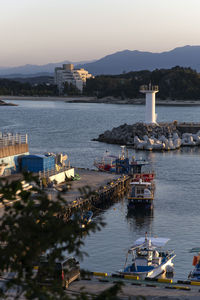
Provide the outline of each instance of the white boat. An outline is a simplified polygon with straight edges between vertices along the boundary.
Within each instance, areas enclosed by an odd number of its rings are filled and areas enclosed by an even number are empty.
[[[127,206],[128,210],[143,209],[151,209],[153,208],[154,190],[154,184],[155,183],[151,182],[142,181],[142,179],[139,179],[139,181],[132,181],[130,184],[131,187],[130,190],[128,197],[128,204]]]
[[[175,256],[174,251],[163,251],[162,247],[170,240],[167,238],[160,238],[156,237],[152,238],[148,238],[146,233],[145,237],[142,237],[136,240],[134,244],[128,251],[124,268],[123,270],[119,270],[118,273],[125,275],[137,275],[140,279],[149,278],[156,278],[161,274],[165,272],[173,273],[173,265],[172,261],[176,255]],[[127,265],[128,258],[129,254],[133,255],[131,264]]]

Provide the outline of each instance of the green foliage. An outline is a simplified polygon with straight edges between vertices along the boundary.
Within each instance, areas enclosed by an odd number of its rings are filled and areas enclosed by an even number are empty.
[[[81,93],[79,89],[74,85],[71,83],[70,84],[67,82],[65,82],[63,90],[63,94],[65,95],[69,95],[71,96],[76,95],[80,95]]]
[[[32,85],[28,83],[22,83],[17,81],[6,79],[0,79],[0,94],[3,95],[23,96],[56,96],[59,94],[56,85],[51,84],[47,85],[43,83],[42,84]]]
[[[62,288],[55,282],[52,286],[42,288],[38,286],[36,273],[35,275],[33,266],[38,263],[42,254],[49,252],[49,260],[53,265],[57,259],[63,259],[63,252],[70,254],[73,253],[77,257],[82,258],[84,254],[81,250],[81,246],[84,244],[83,239],[83,232],[80,226],[78,211],[73,220],[66,221],[65,217],[67,202],[63,197],[62,193],[59,193],[56,200],[50,200],[44,191],[40,187],[40,183],[38,178],[28,174],[24,174],[24,180],[34,186],[31,190],[25,191],[20,181],[13,181],[10,183],[3,179],[0,180],[0,202],[3,204],[4,212],[0,219],[0,272],[7,273],[11,272],[15,275],[12,279],[8,281],[8,289],[13,286],[18,286],[16,293],[18,297],[23,294],[28,299],[68,299],[64,293]],[[84,234],[89,234],[98,230],[104,225],[100,218],[95,222],[91,222],[84,231]],[[8,205],[8,200],[12,201],[12,205]]]
[[[190,68],[185,68],[177,66],[170,69],[157,69],[151,72],[146,70],[143,71],[131,72],[119,75],[107,75],[97,76],[94,78],[87,80],[86,85],[84,89],[84,94],[88,96],[96,96],[100,98],[108,96],[113,96],[123,98],[140,98],[145,97],[139,91],[140,86],[145,84],[149,84],[150,82],[154,85],[159,85],[159,89],[158,98],[163,99],[184,99],[200,99],[200,74]]]

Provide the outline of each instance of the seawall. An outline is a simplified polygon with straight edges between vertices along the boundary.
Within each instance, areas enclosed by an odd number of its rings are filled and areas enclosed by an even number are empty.
[[[137,123],[130,125],[124,124],[118,127],[114,128],[110,131],[108,130],[101,134],[100,134],[98,138],[93,140],[108,143],[125,145],[134,147],[135,149],[146,150],[172,150],[177,149],[181,147],[188,146],[200,146],[200,123],[179,123],[175,120],[174,122],[153,124]]]

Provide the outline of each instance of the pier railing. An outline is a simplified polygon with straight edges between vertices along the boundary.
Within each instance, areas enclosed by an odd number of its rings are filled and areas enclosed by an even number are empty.
[[[0,148],[6,147],[9,146],[19,145],[24,144],[28,144],[28,138],[27,134],[21,135],[23,134],[19,134],[5,133],[7,134],[0,132]]]
[[[70,169],[71,168],[70,163],[70,161],[68,161],[68,164],[64,166],[59,168],[59,169],[54,168],[54,169],[43,171],[39,171],[39,178],[48,178],[52,176],[56,175],[62,172],[64,172]]]
[[[149,84],[151,85],[144,85],[140,86],[140,91],[157,91],[157,93],[159,89],[158,85],[153,85]]]

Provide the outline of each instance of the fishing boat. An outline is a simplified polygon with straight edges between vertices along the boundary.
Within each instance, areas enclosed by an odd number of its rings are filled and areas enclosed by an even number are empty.
[[[190,281],[200,282],[200,248],[194,248],[189,252],[197,252],[197,256],[196,254],[193,258],[193,263],[192,263],[194,267],[193,271],[190,272],[188,276],[188,279],[192,280]]]
[[[141,159],[136,160],[134,156],[133,156],[131,160],[129,159],[128,155],[128,151],[125,146],[120,146],[121,148],[121,152],[119,155],[119,157],[112,155],[107,151],[101,159],[95,159],[94,161],[94,165],[99,171],[110,172],[118,174],[127,174],[133,176],[135,176],[135,180],[137,180],[143,176],[142,179],[146,178],[146,180],[151,181],[154,176],[154,172],[142,172],[142,168],[150,164],[145,160]]]
[[[99,159],[95,159],[94,161],[94,165],[99,171],[110,172],[115,172],[116,168],[116,162],[117,156],[111,155],[109,151],[106,151],[103,156],[103,157]]]
[[[142,179],[139,179],[139,181],[134,181],[130,182],[130,188],[128,196],[128,203],[127,207],[130,212],[130,210],[143,209],[151,209],[153,208],[154,190],[154,183],[152,182],[146,181],[142,181]]]
[[[88,211],[84,214],[83,215],[81,221],[81,228],[85,228],[86,226],[87,225],[92,221],[93,213],[92,211]]]
[[[155,174],[153,170],[147,170],[149,171],[140,172],[142,173],[137,173],[133,174],[133,177],[134,181],[139,181],[141,179],[143,181],[148,182],[152,182],[155,178]]]
[[[174,251],[164,251],[162,249],[169,240],[168,238],[160,238],[156,237],[148,238],[146,233],[145,237],[142,237],[136,240],[134,244],[128,251],[125,262],[124,269],[117,272],[123,275],[134,275],[139,276],[140,279],[149,278],[155,278],[164,272],[171,273],[173,272],[173,265],[172,261],[176,255],[175,256]],[[129,258],[129,253],[132,258],[131,264],[127,265]]]
[[[80,228],[84,229],[88,224],[92,221],[93,213],[92,211],[86,211],[84,212],[75,212],[75,213],[71,215],[70,220],[73,221],[77,221],[77,223],[79,223]]]

